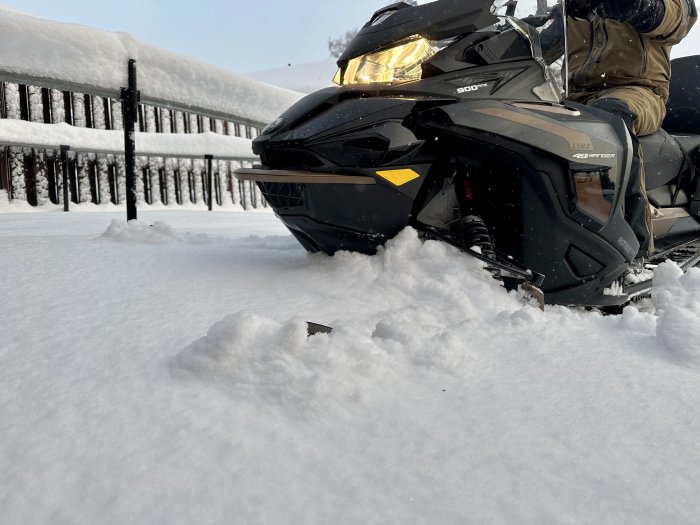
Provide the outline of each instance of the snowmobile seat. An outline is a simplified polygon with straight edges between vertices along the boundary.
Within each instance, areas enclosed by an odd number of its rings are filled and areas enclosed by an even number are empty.
[[[649,190],[668,184],[675,179],[684,167],[685,155],[675,138],[670,136],[665,130],[660,130],[650,135],[644,136],[639,138],[644,164],[646,187]]]
[[[642,146],[646,176],[646,185],[650,202],[657,207],[668,207],[678,205],[684,206],[689,204],[690,200],[694,202],[700,200],[700,195],[697,191],[693,192],[686,184],[696,184],[687,178],[697,174],[697,169],[693,170],[691,162],[697,164],[700,159],[700,135],[667,135],[663,131],[639,139]],[[683,174],[680,178],[684,183],[684,191],[676,192],[676,185],[679,179],[679,170],[683,170]],[[680,166],[677,158],[681,155]],[[684,162],[687,154],[688,162]],[[664,163],[671,159],[668,165]]]
[[[698,152],[700,152],[700,135],[672,135],[678,141],[688,154],[692,157],[698,155]]]
[[[674,59],[671,63],[672,71],[670,86],[670,94],[667,106],[667,114],[662,128],[673,134],[700,134],[700,55]]]

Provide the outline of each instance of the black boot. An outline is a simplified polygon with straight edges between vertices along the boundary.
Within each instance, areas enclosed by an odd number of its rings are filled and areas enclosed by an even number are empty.
[[[649,257],[651,250],[651,233],[649,227],[649,216],[650,212],[648,199],[646,193],[642,170],[638,139],[632,134],[633,150],[632,164],[625,197],[625,219],[633,230],[640,244],[639,251],[637,257]]]
[[[649,205],[646,193],[643,170],[641,159],[639,142],[634,132],[633,124],[637,117],[623,100],[612,98],[603,98],[592,102],[591,106],[599,108],[621,117],[626,124],[632,140],[632,163],[626,188],[625,201],[625,219],[632,229],[640,245],[637,258],[645,258],[649,256],[652,248],[652,243],[650,227],[651,223]]]

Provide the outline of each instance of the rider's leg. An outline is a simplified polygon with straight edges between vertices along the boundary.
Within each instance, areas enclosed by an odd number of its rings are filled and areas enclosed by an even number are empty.
[[[642,156],[637,137],[655,132],[660,126],[665,115],[665,106],[662,100],[650,90],[643,88],[617,88],[600,93],[588,104],[607,111],[621,117],[629,129],[633,145],[633,154],[632,165],[625,198],[625,218],[632,228],[640,243],[639,257],[645,257],[653,252],[652,215],[646,192]]]

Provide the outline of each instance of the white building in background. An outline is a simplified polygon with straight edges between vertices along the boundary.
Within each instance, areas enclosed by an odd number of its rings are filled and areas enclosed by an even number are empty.
[[[7,200],[26,201],[35,206],[62,203],[62,178],[57,143],[78,147],[82,153],[71,155],[68,178],[71,202],[103,204],[124,202],[124,156],[118,155],[122,125],[121,88],[127,85],[127,65],[130,58],[137,61],[140,95],[137,152],[148,151],[138,158],[137,190],[141,203],[175,205],[204,201],[206,190],[204,155],[213,153],[231,160],[214,160],[214,197],[219,204],[261,205],[253,186],[239,183],[232,178],[232,170],[255,160],[249,143],[263,127],[300,98],[302,94],[261,83],[141,42],[128,35],[41,19],[0,8],[0,36],[13,45],[0,45],[0,205]],[[118,145],[106,149],[104,143]]]
[[[299,64],[290,64],[284,67],[258,71],[246,74],[248,78],[269,84],[275,86],[282,87],[306,94],[314,92],[324,88],[335,86],[333,79],[338,69],[335,58],[328,58],[324,60]]]

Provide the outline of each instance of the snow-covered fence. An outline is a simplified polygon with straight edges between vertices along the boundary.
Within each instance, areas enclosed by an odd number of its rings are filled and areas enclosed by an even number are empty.
[[[39,96],[27,97],[27,115],[23,115],[19,92],[35,91],[35,87],[5,82],[0,84],[0,98],[5,102],[0,127],[0,201],[18,200],[39,206],[49,203],[64,204],[59,149],[61,145],[69,145],[72,152],[69,159],[68,178],[70,201],[77,203],[91,202],[96,204],[123,203],[125,195],[124,140],[120,118],[113,118],[122,104],[117,100],[88,95],[84,98],[68,91],[69,111],[63,103],[63,97],[57,97],[58,103],[45,109]],[[250,149],[250,141],[246,136],[255,136],[259,128],[232,121],[222,121],[210,117],[166,110],[142,105],[140,113],[150,119],[139,124],[142,129],[159,128],[152,132],[137,132],[137,193],[140,204],[181,204],[206,202],[208,196],[206,179],[205,154],[215,155],[213,180],[214,200],[218,205],[236,204],[249,208],[257,201],[242,197],[257,192],[257,188],[243,186],[233,178],[233,171],[239,167],[251,165],[255,159]],[[185,117],[194,122],[188,133],[173,133],[171,120],[184,121]],[[91,112],[86,115],[84,99],[90,102]],[[39,93],[54,93],[47,88],[38,88]],[[210,128],[221,132],[198,132]],[[103,111],[105,106],[113,108],[113,112]],[[201,122],[215,120],[206,127]],[[155,117],[160,117],[156,126]],[[233,136],[225,134],[231,130]]]
[[[139,103],[137,143],[137,194],[141,203],[167,205],[206,202],[207,188],[205,155],[214,155],[212,192],[218,205],[239,204],[246,208],[263,204],[255,186],[234,180],[232,171],[255,161],[250,142],[266,124],[299,98],[299,94],[247,79],[141,42],[131,36],[35,18],[0,8],[0,32],[4,39],[0,51],[0,204],[5,200],[24,200],[34,205],[62,202],[63,187],[59,147],[65,144],[71,148],[68,167],[71,202],[121,203],[125,194],[124,148],[121,91],[127,84],[127,63],[132,58],[139,61]]]

